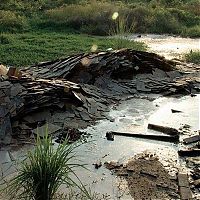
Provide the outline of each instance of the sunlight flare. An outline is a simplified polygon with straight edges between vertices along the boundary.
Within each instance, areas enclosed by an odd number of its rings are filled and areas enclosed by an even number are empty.
[[[112,16],[112,19],[115,20],[118,18],[119,14],[118,12],[114,12]]]

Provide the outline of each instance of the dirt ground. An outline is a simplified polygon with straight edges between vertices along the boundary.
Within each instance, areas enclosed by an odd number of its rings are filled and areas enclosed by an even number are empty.
[[[127,182],[127,186],[129,190],[131,196],[135,199],[141,200],[150,199],[179,199],[178,191],[178,187],[176,177],[170,175],[159,160],[157,156],[147,152],[143,153],[137,155],[130,159],[127,163],[121,164],[113,162],[107,163],[105,164],[107,168],[111,170],[118,176],[126,180]]]

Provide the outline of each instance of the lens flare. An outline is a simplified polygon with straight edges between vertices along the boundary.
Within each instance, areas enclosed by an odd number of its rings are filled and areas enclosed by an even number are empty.
[[[118,12],[114,12],[112,16],[112,19],[115,20],[118,18],[119,14]]]
[[[98,47],[95,43],[93,46],[92,44],[91,51],[92,52],[96,52],[98,48]]]

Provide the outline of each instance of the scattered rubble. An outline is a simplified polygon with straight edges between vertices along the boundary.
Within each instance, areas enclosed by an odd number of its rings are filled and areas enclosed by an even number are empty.
[[[58,143],[62,143],[67,139],[69,143],[72,143],[80,139],[83,134],[85,134],[85,133],[78,130],[79,129],[71,128],[73,129],[66,127],[68,128],[66,128],[60,133],[55,141]]]
[[[72,128],[84,128],[98,120],[107,118],[107,113],[111,104],[129,96],[142,92],[162,93],[163,95],[178,94],[189,94],[193,91],[199,91],[199,69],[191,70],[191,73],[177,70],[175,62],[167,60],[157,54],[125,49],[116,51],[73,55],[66,58],[37,64],[20,70],[12,67],[8,69],[1,65],[0,69],[0,125],[1,129],[0,134],[1,143],[6,143],[5,138],[8,138],[7,143],[12,142],[10,136],[18,136],[22,131],[23,135],[30,135],[31,131],[47,124],[58,126],[63,130],[67,127]]]

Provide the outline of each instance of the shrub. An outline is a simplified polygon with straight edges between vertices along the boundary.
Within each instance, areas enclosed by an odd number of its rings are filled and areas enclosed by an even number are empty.
[[[159,8],[155,9],[154,14],[153,12],[152,23],[150,29],[151,32],[156,33],[162,34],[165,33],[172,33],[176,34],[180,32],[181,28],[182,28],[181,25],[175,17],[171,15],[168,11],[160,8],[158,9]]]
[[[109,28],[112,22],[111,18],[113,13],[119,10],[122,14],[125,10],[125,8],[111,3],[94,2],[94,3],[87,4],[71,5],[67,5],[59,8],[53,9],[46,11],[45,19],[48,21],[49,25],[52,24],[60,26],[61,25],[65,27],[69,26],[77,30],[80,30],[86,33],[100,35],[108,35],[109,31]]]
[[[187,37],[191,37],[195,38],[196,37],[200,37],[200,26],[197,25],[189,28],[186,27],[182,30],[181,35]]]
[[[138,6],[140,7],[137,7],[132,10],[131,9],[130,16],[130,20],[131,18],[134,22],[134,26],[135,32],[139,33],[143,33],[147,32],[149,28],[151,23],[152,23],[151,19],[152,14],[151,9],[143,6]]]
[[[172,8],[168,9],[168,10],[172,16],[176,18],[180,23],[188,27],[190,27],[194,26],[198,24],[200,24],[200,17],[197,16],[190,12],[185,11],[177,8]]]
[[[200,51],[192,51],[191,49],[190,53],[187,54],[186,53],[185,58],[187,62],[192,62],[193,63],[200,64]]]
[[[200,7],[199,0],[192,0],[186,3],[186,4],[182,6],[184,10],[185,10],[198,16],[200,16]]]
[[[27,29],[28,25],[28,24],[25,17],[18,15],[13,12],[9,11],[0,10],[0,32],[4,32],[9,31],[11,32],[22,31],[26,29]]]

